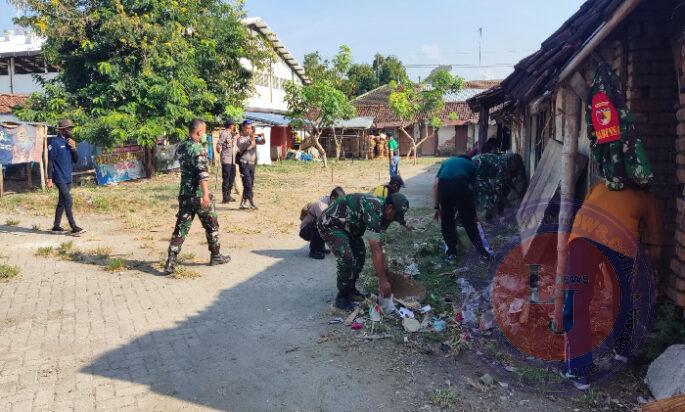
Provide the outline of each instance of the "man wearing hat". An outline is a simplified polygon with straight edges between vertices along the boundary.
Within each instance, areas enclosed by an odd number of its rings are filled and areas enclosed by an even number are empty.
[[[399,145],[397,141],[396,141],[392,132],[387,133],[388,143],[387,142],[389,165],[389,173],[391,178],[394,177],[399,176],[399,165],[400,161],[399,150]]]
[[[76,224],[72,213],[73,200],[70,193],[72,181],[73,164],[78,162],[78,155],[76,147],[76,143],[73,138],[73,130],[74,126],[72,121],[68,119],[64,119],[59,121],[57,129],[58,135],[48,140],[48,176],[47,185],[49,189],[56,185],[59,192],[59,198],[56,209],[54,223],[52,231],[56,233],[65,233],[67,231],[61,227],[61,223],[62,217],[65,211],[71,230],[71,235],[80,235],[87,232]]]
[[[222,203],[227,203],[234,200],[230,195],[233,187],[236,175],[236,156],[237,152],[236,143],[237,133],[235,124],[231,119],[225,122],[225,128],[221,132],[216,147],[221,159],[222,169],[222,190],[223,198]]]
[[[353,300],[361,300],[366,296],[356,289],[356,283],[364,266],[366,250],[363,237],[366,235],[372,255],[373,264],[378,278],[380,297],[389,298],[391,294],[391,287],[387,275],[387,264],[380,242],[380,234],[394,221],[405,226],[405,214],[409,207],[409,203],[405,196],[396,192],[383,201],[372,195],[364,194],[353,194],[342,197],[325,210],[317,222],[319,232],[337,259],[337,281],[338,293],[335,300],[335,307],[342,310],[353,310]]]

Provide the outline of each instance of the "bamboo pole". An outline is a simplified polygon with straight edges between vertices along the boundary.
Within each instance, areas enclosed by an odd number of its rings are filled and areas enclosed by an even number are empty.
[[[563,278],[568,262],[568,242],[569,234],[572,224],[575,194],[575,184],[574,180],[580,128],[580,122],[581,106],[579,97],[574,93],[562,87],[557,92],[557,115],[564,115],[563,128],[556,129],[557,137],[561,134],[563,142],[561,165],[561,180],[559,222],[557,242],[557,255],[555,301],[555,318],[558,332],[560,332],[564,294],[564,285]]]

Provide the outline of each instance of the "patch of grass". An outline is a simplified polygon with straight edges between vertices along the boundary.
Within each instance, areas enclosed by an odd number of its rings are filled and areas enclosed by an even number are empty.
[[[20,224],[19,220],[13,219],[8,219],[5,221],[5,225],[10,226],[16,226]]]
[[[685,343],[685,323],[682,317],[682,309],[677,308],[672,304],[667,302],[660,305],[657,309],[653,330],[644,346],[644,350],[640,357],[640,361],[649,363],[658,357],[665,349],[674,344]]]
[[[53,254],[54,248],[51,246],[46,246],[44,247],[39,247],[35,253],[35,256],[46,258],[51,256]]]
[[[192,279],[201,277],[201,274],[188,268],[188,267],[181,265],[177,265],[174,271],[171,276],[172,278],[179,279]]]
[[[558,374],[552,371],[542,368],[524,365],[517,368],[516,372],[523,383],[530,384],[555,383],[560,383],[565,379]]]
[[[0,264],[0,280],[8,280],[17,276],[21,273],[18,267],[13,265],[5,264]]]
[[[182,264],[195,262],[196,256],[194,253],[188,252],[186,253],[182,253],[178,256],[177,261],[178,263]]]
[[[449,389],[438,389],[429,395],[429,399],[432,404],[437,407],[450,410],[453,410],[460,406],[462,402],[462,399],[460,395]]]
[[[112,253],[112,248],[108,247],[105,247],[101,246],[89,252],[89,256],[90,255],[98,259],[105,259],[109,258]]]
[[[575,399],[578,405],[587,410],[598,410],[600,405],[604,403],[604,401],[607,397],[607,393],[601,390],[595,388],[591,388]]]
[[[67,242],[62,242],[58,247],[56,251],[59,256],[62,257],[66,257],[73,249],[73,241],[65,241]]]
[[[113,258],[108,260],[106,265],[105,266],[105,270],[112,272],[127,270],[126,262],[124,259],[118,258]]]
[[[39,224],[35,224],[31,226],[31,230],[37,232],[41,230],[41,228]]]

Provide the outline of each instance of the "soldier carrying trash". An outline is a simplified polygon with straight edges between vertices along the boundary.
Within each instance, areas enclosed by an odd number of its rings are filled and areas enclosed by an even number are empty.
[[[363,237],[366,233],[373,263],[378,278],[380,298],[391,298],[391,287],[387,274],[387,265],[380,241],[380,234],[394,221],[405,226],[405,216],[410,204],[404,194],[396,193],[388,197],[384,202],[372,195],[362,194],[353,194],[342,197],[324,211],[317,223],[319,232],[337,259],[337,281],[338,293],[335,300],[335,307],[341,310],[353,310],[353,300],[361,300],[365,298],[364,294],[357,290],[356,283],[364,266],[366,250]]]

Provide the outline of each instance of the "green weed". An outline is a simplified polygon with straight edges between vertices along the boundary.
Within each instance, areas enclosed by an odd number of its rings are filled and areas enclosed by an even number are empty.
[[[36,231],[37,232],[41,230],[41,228],[39,224],[35,224],[33,225],[32,225],[31,229],[32,231]]]
[[[460,395],[456,393],[449,389],[438,389],[431,393],[429,397],[432,404],[437,407],[445,409],[452,410],[456,409],[462,403],[462,399]]]
[[[62,257],[66,257],[73,249],[73,241],[65,241],[67,242],[62,242],[58,247],[56,251],[58,255]]]
[[[178,256],[177,261],[182,264],[187,263],[191,263],[195,262],[196,256],[194,253],[189,252],[187,253],[182,253]]]
[[[560,383],[565,379],[558,374],[543,368],[534,367],[532,366],[524,365],[517,368],[515,372],[519,375],[519,379],[524,383],[529,384],[554,383]]]
[[[20,224],[19,220],[13,219],[8,219],[5,221],[5,225],[10,226],[16,226]]]
[[[201,277],[201,274],[188,268],[187,266],[177,265],[171,277],[177,279],[192,279]]]
[[[38,248],[34,255],[36,256],[46,258],[51,256],[53,254],[54,248],[51,246],[47,246]]]
[[[106,270],[111,272],[122,271],[127,269],[126,262],[124,259],[118,258],[113,258],[108,260],[104,270]]]
[[[657,309],[653,330],[647,342],[644,346],[644,350],[641,356],[641,361],[648,363],[657,358],[665,349],[674,344],[685,343],[685,323],[682,317],[683,311],[670,303],[663,303]]]
[[[0,280],[8,280],[17,276],[21,273],[18,267],[13,265],[4,264],[0,264]]]
[[[109,258],[112,252],[112,248],[108,247],[103,247],[101,246],[89,252],[89,256],[90,255],[98,259],[105,259]]]

